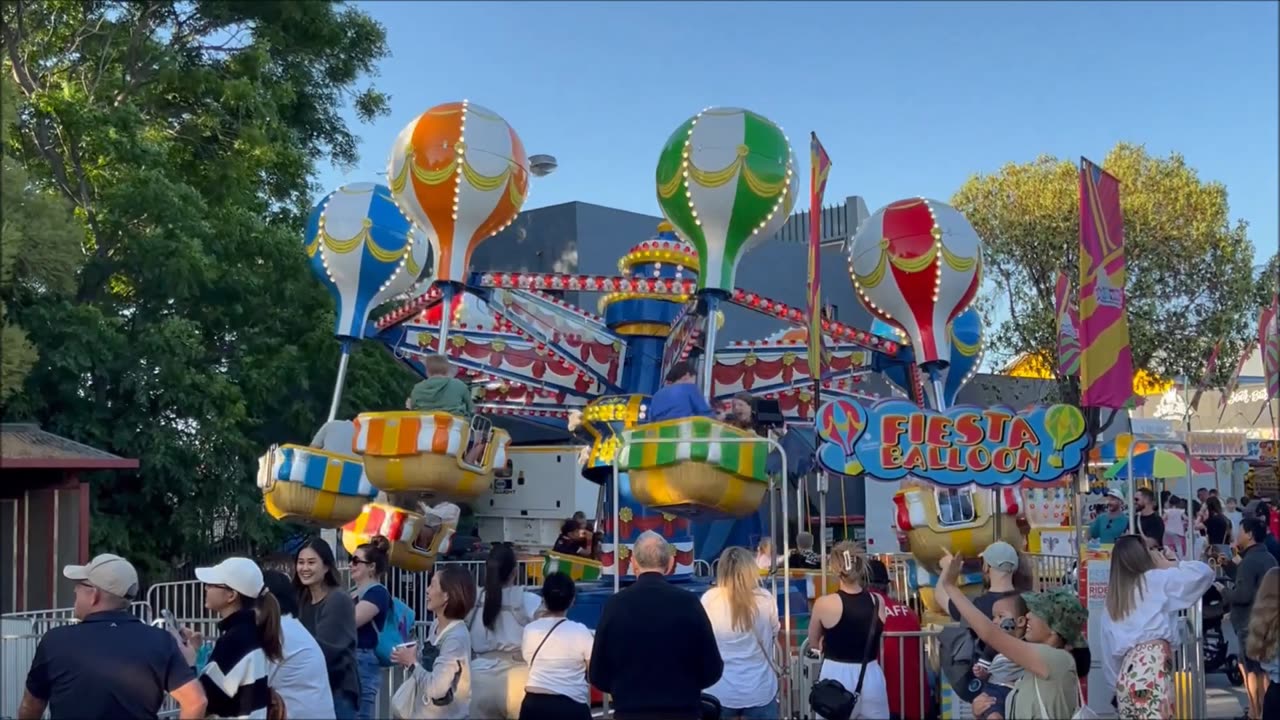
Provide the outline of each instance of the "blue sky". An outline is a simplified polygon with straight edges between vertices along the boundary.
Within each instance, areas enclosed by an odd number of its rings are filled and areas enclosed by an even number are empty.
[[[466,98],[498,111],[517,129],[530,153],[552,153],[561,169],[534,184],[527,208],[578,200],[658,215],[652,175],[660,147],[678,123],[708,105],[743,106],[764,114],[787,130],[806,165],[805,137],[815,129],[834,160],[827,198],[861,194],[872,210],[901,196],[924,195],[946,200],[969,175],[1045,154],[1101,159],[1118,140],[1145,144],[1152,153],[1182,152],[1203,178],[1223,181],[1229,189],[1232,217],[1247,219],[1259,255],[1273,253],[1278,237],[1277,2],[993,3],[807,3],[801,2],[627,3],[357,2],[386,26],[392,57],[384,61],[376,85],[393,97],[391,116],[359,127],[361,163],[349,172],[326,166],[317,181],[328,190],[346,181],[381,179],[392,139],[407,122],[433,104]]]

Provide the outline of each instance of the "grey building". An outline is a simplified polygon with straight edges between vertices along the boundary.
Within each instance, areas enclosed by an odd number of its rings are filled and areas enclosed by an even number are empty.
[[[633,246],[652,237],[661,218],[577,201],[523,212],[509,228],[482,244],[473,255],[472,271],[509,271],[617,275],[617,261]],[[796,213],[777,235],[761,244],[743,259],[737,271],[737,286],[803,309],[807,302],[807,269],[808,213]],[[861,198],[851,197],[843,204],[823,210],[822,292],[824,304],[830,304],[837,320],[869,331],[872,320],[858,302],[848,271],[844,243],[850,230],[868,215]],[[718,336],[718,346],[734,340],[757,340],[791,325],[745,309],[727,306],[725,326]],[[565,300],[595,312],[598,296],[591,293],[566,292]]]

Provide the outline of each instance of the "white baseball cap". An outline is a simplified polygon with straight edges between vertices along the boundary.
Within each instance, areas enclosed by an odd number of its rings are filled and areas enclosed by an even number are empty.
[[[1001,540],[990,544],[980,553],[980,557],[992,568],[1005,572],[1012,573],[1018,569],[1019,563],[1019,557],[1016,549],[1011,545]]]
[[[133,598],[137,593],[139,586],[138,575],[135,568],[125,559],[113,554],[100,554],[92,559],[87,565],[69,565],[64,567],[63,574],[67,579],[88,584],[105,592],[120,598]]]
[[[233,557],[225,560],[213,567],[197,568],[195,572],[197,580],[207,585],[220,585],[232,589],[244,597],[255,598],[262,596],[265,590],[264,576],[258,564],[248,558]]]

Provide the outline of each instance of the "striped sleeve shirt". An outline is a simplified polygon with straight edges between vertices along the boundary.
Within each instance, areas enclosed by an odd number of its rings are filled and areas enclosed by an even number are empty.
[[[208,698],[207,712],[212,717],[265,719],[270,697],[268,681],[268,662],[259,640],[254,611],[242,610],[219,622],[220,635],[214,645],[207,664],[199,677]]]

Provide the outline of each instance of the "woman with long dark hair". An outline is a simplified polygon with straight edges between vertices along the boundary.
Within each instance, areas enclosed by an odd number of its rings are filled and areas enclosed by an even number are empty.
[[[430,625],[427,638],[417,647],[402,646],[395,649],[390,657],[393,662],[411,670],[411,674],[392,697],[392,708],[396,717],[407,719],[454,720],[471,717],[472,685],[470,637],[466,629],[465,619],[474,605],[476,592],[474,580],[468,572],[456,566],[443,566],[433,573],[427,591],[427,610],[435,617]],[[491,717],[477,712],[473,717],[482,718]]]
[[[249,558],[232,557],[213,567],[196,569],[196,578],[205,585],[205,607],[219,616],[219,636],[215,642],[208,662],[201,671],[200,680],[208,700],[207,713],[213,717],[266,718],[271,694],[268,678],[270,665],[283,660],[283,641],[279,606],[274,596],[266,590],[262,570]],[[192,665],[200,643],[200,636],[188,631],[183,633],[186,641],[183,650]]]
[[[518,563],[513,549],[508,544],[494,544],[486,561],[484,584],[468,622],[474,659],[471,666],[476,672],[473,677],[472,714],[478,717],[516,719],[519,715],[528,672],[527,660],[521,653],[524,627],[534,619],[542,603],[540,596],[516,585]]]
[[[356,631],[354,603],[350,595],[342,589],[336,571],[336,563],[332,549],[327,542],[317,537],[307,541],[296,554],[294,586],[298,593],[299,620],[316,639],[325,656],[337,720],[354,720],[359,710],[360,683],[356,661]]]
[[[355,586],[352,592],[357,632],[356,659],[360,683],[359,720],[374,720],[382,678],[382,666],[376,654],[378,639],[392,607],[392,594],[381,581],[389,566],[389,540],[381,535],[372,537],[370,542],[359,545],[350,560],[352,581]]]

